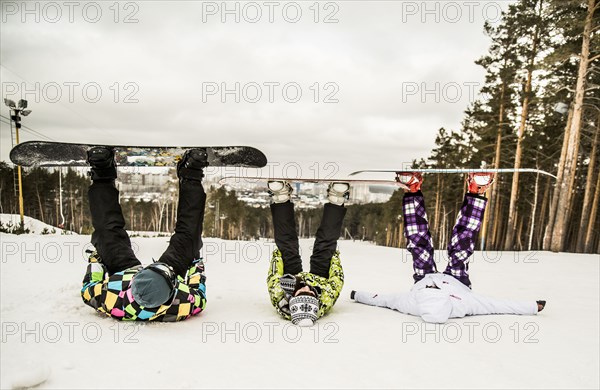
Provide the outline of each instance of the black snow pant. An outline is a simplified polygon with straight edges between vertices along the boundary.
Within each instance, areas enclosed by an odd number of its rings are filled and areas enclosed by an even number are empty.
[[[337,241],[340,236],[343,222],[347,209],[343,207],[327,203],[324,207],[322,220],[316,234],[316,238],[312,255],[310,259],[310,273],[328,278],[331,259],[337,247]],[[302,271],[302,261],[299,250],[298,235],[296,229],[294,213],[294,205],[290,201],[283,203],[275,203],[271,205],[271,209],[274,227],[275,242],[282,255],[284,266],[284,273],[296,275]]]
[[[140,264],[131,246],[130,240],[125,228],[125,223],[119,201],[119,193],[112,182],[95,182],[90,186],[88,194],[94,230],[91,240],[109,273],[112,274]],[[202,246],[201,238],[206,196],[201,182],[185,180],[180,182],[179,195],[175,231],[170,240],[168,248],[158,260],[172,266],[178,275],[184,276],[193,260],[199,258],[199,252]]]

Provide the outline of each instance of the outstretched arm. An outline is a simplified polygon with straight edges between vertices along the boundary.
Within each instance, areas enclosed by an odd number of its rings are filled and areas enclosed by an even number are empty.
[[[380,294],[361,291],[354,291],[352,298],[357,302],[373,306],[383,307],[398,311],[406,314],[419,315],[416,309],[416,305],[410,293],[396,293]]]
[[[470,297],[471,306],[469,315],[505,314],[530,315],[536,315],[538,312],[538,305],[535,300],[527,301],[520,301],[505,299],[500,299],[472,293]]]

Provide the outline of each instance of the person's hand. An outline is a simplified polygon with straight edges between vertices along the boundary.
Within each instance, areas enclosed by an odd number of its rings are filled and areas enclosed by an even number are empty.
[[[89,254],[88,261],[90,263],[101,263],[101,261],[100,257],[97,252],[98,251],[88,249],[88,250],[85,251]]]
[[[203,258],[201,258],[193,260],[192,265],[195,265],[196,267],[200,272],[200,273],[204,274],[205,270],[205,268]]]

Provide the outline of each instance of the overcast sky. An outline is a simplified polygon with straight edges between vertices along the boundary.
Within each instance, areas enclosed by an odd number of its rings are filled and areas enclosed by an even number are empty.
[[[392,168],[416,158],[428,157],[439,127],[458,129],[467,105],[482,84],[484,72],[473,62],[487,51],[489,40],[483,33],[484,20],[495,21],[508,2],[400,2],[386,1],[286,2],[227,2],[227,14],[222,2],[164,1],[72,3],[29,2],[25,10],[22,2],[2,1],[0,76],[3,96],[15,100],[26,97],[33,112],[22,123],[56,141],[91,143],[169,145],[252,145],[264,151],[278,176],[284,164],[300,164],[304,176],[315,176],[310,167],[319,162],[321,176],[330,172],[323,170],[324,163],[335,162],[341,176],[353,170],[368,168]],[[0,159],[7,160],[10,147],[10,129],[2,118]],[[42,138],[23,130],[21,140]],[[2,117],[8,117],[8,109],[2,105]],[[233,92],[222,96],[223,87]]]

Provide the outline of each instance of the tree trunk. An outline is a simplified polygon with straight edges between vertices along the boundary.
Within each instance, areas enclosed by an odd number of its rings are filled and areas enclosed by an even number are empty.
[[[586,235],[587,235],[587,227],[589,223],[593,223],[593,221],[590,222],[590,214],[589,216],[592,200],[592,196],[594,189],[594,175],[598,141],[600,132],[600,113],[599,111],[597,126],[595,134],[588,167],[582,211],[581,223],[577,241],[576,252],[584,252]]]
[[[564,174],[565,161],[567,154],[567,150],[569,146],[569,132],[571,128],[571,121],[573,118],[573,110],[569,108],[569,113],[567,117],[567,125],[565,128],[565,134],[563,140],[563,145],[560,154],[560,158],[558,161],[558,168],[556,172],[556,185],[552,194],[552,204],[550,207],[550,216],[548,219],[548,225],[546,228],[546,232],[544,236],[544,250],[549,250],[552,240],[552,231],[554,228],[554,223],[556,220],[556,214],[558,207],[559,192],[563,182]]]
[[[586,236],[584,250],[586,252],[592,252],[593,241],[594,231],[595,233],[594,227],[596,224],[596,217],[600,200],[600,170],[597,175],[596,190],[594,194],[594,199],[591,207],[589,223],[587,227],[587,231]]]
[[[74,230],[75,220],[74,207],[74,203],[73,189],[71,184],[69,187],[69,199],[70,205],[71,219],[70,217],[71,223],[71,228],[68,230]]]
[[[36,195],[38,200],[38,204],[40,211],[40,220],[45,223],[46,223],[44,216],[44,210],[40,194],[38,185],[36,183]]]
[[[562,184],[564,173],[564,165],[568,147],[568,143],[570,127],[573,115],[572,107],[569,111],[565,131],[561,153],[557,170],[557,174],[556,185],[553,192],[548,223],[545,234],[543,246],[543,250],[549,250],[551,245],[552,237],[552,232],[553,230],[557,212],[560,188]]]
[[[590,51],[590,42],[592,27],[592,22],[596,0],[588,0],[588,10],[585,22],[582,38],[582,46],[577,80],[575,97],[573,107],[573,117],[570,128],[569,135],[569,145],[565,161],[564,170],[564,178],[567,178],[561,183],[556,220],[553,229],[552,235],[551,250],[555,252],[561,251],[564,246],[565,234],[568,222],[567,213],[571,206],[575,176],[577,168],[577,158],[579,147],[580,132],[582,127],[582,121],[584,97],[586,77],[588,70]]]
[[[517,143],[514,166],[515,169],[519,169],[521,164],[522,148],[523,139],[527,123],[531,89],[532,85],[532,77],[537,51],[539,32],[539,23],[536,24],[533,36],[533,45],[530,59],[528,65],[527,74],[519,128],[517,132]],[[507,231],[505,238],[504,249],[511,250],[514,245],[514,233],[516,225],[516,213],[518,196],[519,176],[519,172],[514,172],[512,181]],[[539,5],[541,14],[542,5],[540,1]]]
[[[492,235],[493,241],[493,249],[496,250],[500,249],[503,243],[501,239],[502,235],[501,233],[505,220],[501,216],[501,208],[503,200],[503,196],[501,196],[500,191],[500,187],[501,187],[500,183],[497,183],[498,187],[496,197],[496,206],[494,212],[494,222]]]
[[[533,236],[534,236],[536,216],[538,200],[539,184],[539,172],[536,176],[534,194],[534,198],[533,207],[531,215],[531,225],[528,243],[528,250],[530,251],[532,250]]]
[[[524,224],[524,218],[520,218],[518,223],[518,227],[516,236],[517,238],[517,246],[518,250],[523,250],[522,237],[522,232]]]
[[[502,133],[504,122],[504,101],[506,84],[504,81],[501,88],[500,105],[499,109],[497,133],[494,163],[494,168],[500,168],[501,155]],[[496,179],[492,185],[490,201],[490,210],[496,217],[499,205],[498,198],[499,184]],[[489,228],[486,230],[492,233],[488,235],[487,243],[484,245],[488,248],[495,245],[495,233],[497,229],[498,220],[494,217],[494,219],[491,223],[493,224],[493,228]],[[490,219],[488,219],[488,226],[489,224]]]
[[[440,249],[444,247],[445,240],[446,234],[446,228],[447,222],[446,218],[447,218],[445,205],[442,205],[442,216],[440,238],[439,243],[439,247]]]
[[[544,194],[540,211],[540,220],[538,226],[536,230],[536,249],[540,249],[543,243],[543,228],[546,221],[545,220],[546,210],[548,206],[550,195],[549,197],[550,191],[550,182],[551,178],[548,177],[544,191]]]

